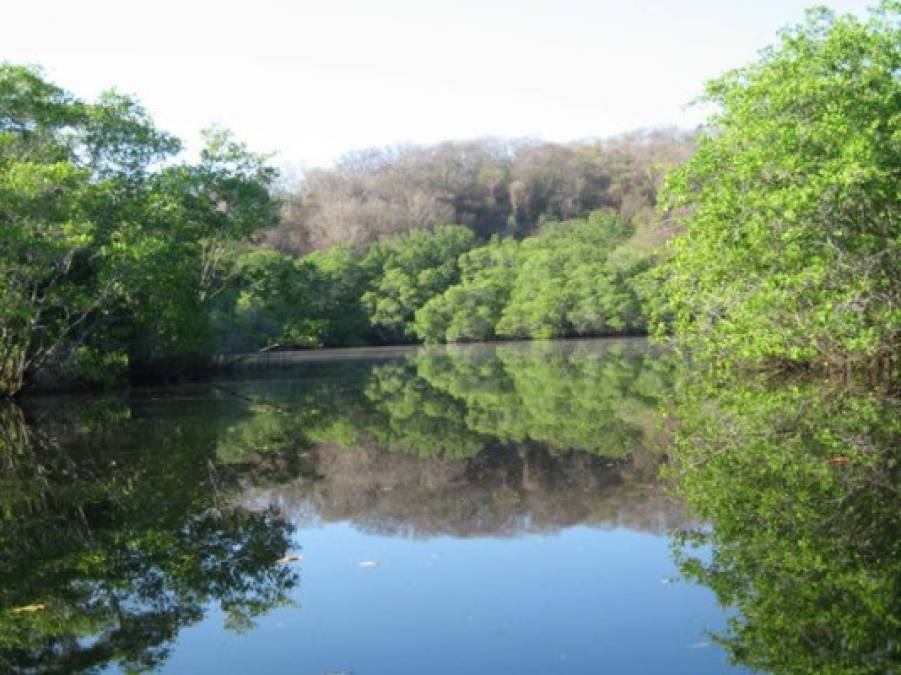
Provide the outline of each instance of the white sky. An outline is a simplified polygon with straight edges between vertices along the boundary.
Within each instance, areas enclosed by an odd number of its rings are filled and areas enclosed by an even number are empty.
[[[195,145],[200,129],[214,122],[230,128],[256,151],[277,151],[278,164],[326,164],[348,150],[405,142],[428,142],[484,136],[531,137],[564,141],[662,125],[695,126],[703,114],[685,108],[709,78],[755,58],[756,51],[772,41],[777,28],[800,20],[811,0],[477,0],[350,0],[346,1],[268,0],[237,2],[225,0],[0,0],[0,61],[42,65],[51,80],[86,99],[111,86],[139,97],[161,126]],[[826,4],[835,9],[863,14],[870,1],[835,0]]]

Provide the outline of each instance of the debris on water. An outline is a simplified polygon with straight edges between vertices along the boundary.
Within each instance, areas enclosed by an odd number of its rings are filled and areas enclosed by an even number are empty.
[[[690,649],[698,649],[705,648],[711,646],[711,643],[708,641],[700,641],[692,644],[687,647]]]
[[[15,608],[11,610],[14,613],[32,613],[42,611],[46,609],[46,605],[42,603],[38,603],[34,604],[26,605]]]
[[[373,568],[378,566],[379,562],[375,560],[363,560],[358,563],[358,566],[362,568]]]
[[[298,562],[303,560],[303,556],[295,556],[287,556],[280,558],[275,561],[277,563],[285,564],[294,562]]]

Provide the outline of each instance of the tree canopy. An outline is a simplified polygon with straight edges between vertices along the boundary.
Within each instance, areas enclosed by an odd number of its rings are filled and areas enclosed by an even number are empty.
[[[275,174],[263,160],[221,130],[210,130],[197,163],[179,162],[180,141],[156,128],[142,107],[133,99],[115,92],[103,93],[95,103],[84,102],[43,79],[38,70],[0,64],[0,286],[0,394],[17,393],[39,370],[56,370],[84,380],[106,379],[126,366],[134,370],[209,351],[207,309],[221,282],[219,263],[229,243],[243,239],[257,229],[274,224],[277,214],[268,187]]]
[[[600,208],[616,211],[624,221],[642,225],[654,222],[657,190],[668,167],[689,158],[693,149],[693,133],[666,129],[631,133],[605,140],[561,144],[522,140],[488,139],[364,150],[348,154],[333,167],[308,170],[296,182],[283,184],[280,193],[283,201],[282,224],[267,233],[267,240],[277,249],[294,255],[338,245],[362,249],[382,238],[421,228],[430,229],[450,222],[470,227],[483,242],[493,235],[523,237],[534,233],[547,221],[573,220]]]
[[[719,106],[692,159],[671,173],[665,191],[665,204],[681,211],[686,233],[677,239],[668,270],[667,293],[675,334],[699,356],[705,354],[723,360],[880,364],[898,354],[901,343],[901,237],[898,190],[901,167],[898,121],[901,108],[899,3],[883,2],[867,21],[821,9],[810,10],[804,23],[784,30],[775,46],[764,50],[757,62],[708,83],[705,100]]]

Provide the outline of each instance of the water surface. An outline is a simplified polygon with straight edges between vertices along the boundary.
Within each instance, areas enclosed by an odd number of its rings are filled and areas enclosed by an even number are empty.
[[[686,482],[689,501],[710,489],[704,521],[691,516],[658,476],[674,453],[672,420],[663,420],[661,400],[673,393],[675,359],[638,339],[279,355],[243,362],[236,372],[211,384],[136,391],[125,397],[56,397],[2,410],[3,466],[0,475],[0,664],[6,672],[72,672],[146,670],[175,673],[498,673],[742,673],[742,646],[729,643],[743,628],[768,629],[747,599],[759,597],[760,581],[729,567],[752,549],[737,548],[715,499],[722,489],[744,489],[714,472],[697,472],[699,483]],[[695,547],[673,556],[676,531],[685,532]],[[760,507],[745,500],[750,516],[761,517]],[[710,404],[692,409],[697,423]],[[758,543],[746,532],[738,543]]]

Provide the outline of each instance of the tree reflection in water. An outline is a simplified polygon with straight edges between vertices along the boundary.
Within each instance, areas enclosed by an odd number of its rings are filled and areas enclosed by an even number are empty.
[[[114,662],[127,669],[148,669],[162,663],[180,629],[201,619],[211,604],[219,605],[231,629],[247,629],[258,614],[288,602],[288,593],[298,579],[289,566],[274,564],[290,546],[291,526],[271,509],[252,512],[236,506],[231,497],[237,476],[215,464],[215,428],[197,419],[131,419],[128,407],[101,405],[26,423],[23,413],[10,405],[0,410],[0,672],[82,672]]]
[[[671,395],[674,358],[635,342],[577,342],[412,350],[386,358],[306,363],[258,377],[245,374],[211,385],[158,390],[118,400],[81,397],[31,402],[25,413],[9,405],[0,412],[0,672],[78,672],[115,664],[123,668],[152,668],[162,663],[179,631],[219,606],[230,629],[243,630],[267,610],[291,602],[298,580],[294,566],[277,563],[293,547],[293,525],[308,520],[349,521],[362,530],[392,535],[510,536],[583,524],[623,526],[660,533],[682,527],[677,558],[686,576],[708,586],[736,613],[728,631],[718,637],[739,664],[775,672],[888,673],[899,666],[901,623],[901,518],[898,453],[901,424],[897,400],[860,391],[835,392],[814,383],[716,382],[681,373],[673,397],[676,443],[660,418],[661,403]],[[656,477],[665,463],[672,485],[690,509],[690,522]]]
[[[609,349],[586,343],[427,350],[388,359],[312,364],[292,371],[133,395],[124,401],[81,397],[29,402],[26,413],[7,405],[0,423],[0,671],[77,672],[117,663],[121,668],[149,669],[163,663],[180,629],[201,619],[212,606],[223,609],[229,629],[246,630],[257,615],[287,602],[298,579],[292,566],[276,563],[292,547],[292,524],[273,505],[314,508],[317,518],[350,520],[367,529],[403,534],[508,535],[587,522],[628,524],[660,531],[678,522],[678,514],[655,481],[664,436],[653,418],[668,379],[668,363],[639,343],[627,341]]]
[[[656,476],[668,439],[659,418],[660,400],[670,387],[671,356],[648,350],[644,342],[624,341],[602,346],[595,342],[482,345],[418,350],[412,356],[374,365],[354,386],[339,387],[333,379],[317,378],[315,366],[307,372],[306,384],[292,380],[275,387],[271,382],[255,393],[273,409],[317,408],[329,410],[305,426],[306,433],[317,442],[307,456],[317,476],[247,494],[250,502],[276,502],[296,519],[349,520],[367,531],[390,534],[474,536],[508,536],[527,531],[550,531],[577,524],[622,525],[661,533],[681,522],[681,510],[662,490]]]
[[[726,633],[717,637],[737,662],[758,670],[782,673],[884,673],[901,671],[901,499],[899,495],[899,450],[901,446],[901,412],[897,400],[868,390],[841,389],[811,382],[712,382],[695,375],[681,381],[675,403],[679,421],[673,470],[681,493],[695,514],[708,525],[684,533],[677,556],[684,574],[712,588],[722,604],[739,610]],[[697,554],[699,545],[711,555]]]

